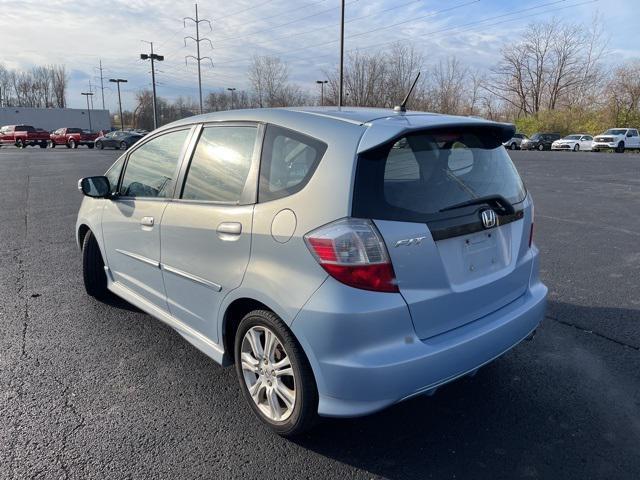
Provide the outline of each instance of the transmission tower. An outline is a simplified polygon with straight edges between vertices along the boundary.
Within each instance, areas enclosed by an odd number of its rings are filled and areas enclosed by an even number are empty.
[[[198,5],[195,3],[195,18],[189,17],[185,17],[183,20],[183,24],[185,28],[187,20],[194,22],[196,29],[196,37],[190,36],[184,37],[185,47],[187,44],[187,40],[190,39],[196,43],[196,56],[190,55],[185,56],[185,64],[187,64],[189,58],[193,58],[197,61],[198,73],[199,103],[200,113],[203,113],[202,89],[201,74],[201,61],[206,59],[210,61],[213,68],[213,61],[211,57],[207,56],[200,56],[200,43],[204,41],[209,42],[211,49],[213,49],[213,45],[210,39],[205,37],[200,38],[199,27],[200,23],[207,23],[212,32],[212,26],[210,21],[206,19],[200,19],[198,15]]]

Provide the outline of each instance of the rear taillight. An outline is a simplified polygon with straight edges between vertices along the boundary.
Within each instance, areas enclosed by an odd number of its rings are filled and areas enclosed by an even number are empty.
[[[381,292],[398,292],[395,274],[384,241],[371,221],[363,219],[346,218],[331,223],[308,233],[304,238],[309,249],[321,266],[335,279],[347,285],[357,288]]]

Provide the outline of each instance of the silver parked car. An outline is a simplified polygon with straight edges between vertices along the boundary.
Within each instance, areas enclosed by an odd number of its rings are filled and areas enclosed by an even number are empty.
[[[120,157],[104,176],[83,178],[78,186],[85,195],[78,215],[76,235],[82,251],[84,283],[88,294],[104,299],[108,290],[173,327],[185,339],[222,365],[234,364],[242,391],[256,416],[283,436],[297,434],[312,425],[317,416],[346,417],[368,414],[417,395],[434,393],[439,386],[477,370],[532,335],[544,316],[547,289],[538,278],[538,251],[533,242],[533,202],[501,142],[513,137],[514,126],[476,119],[377,109],[307,109],[235,110],[187,118],[152,132]]]
[[[506,142],[502,142],[506,149],[507,148],[511,150],[516,150],[521,148],[521,143],[522,145],[523,140],[528,140],[528,138],[525,134],[521,133],[515,133],[512,138],[508,139]]]

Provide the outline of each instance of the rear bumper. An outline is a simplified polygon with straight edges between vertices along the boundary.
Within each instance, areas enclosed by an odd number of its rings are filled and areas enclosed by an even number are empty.
[[[305,350],[314,371],[319,393],[319,414],[323,416],[349,417],[369,414],[416,395],[430,392],[441,385],[473,371],[508,351],[536,329],[544,317],[547,288],[533,275],[529,286],[524,295],[502,308],[482,318],[461,327],[423,341],[416,337],[407,307],[400,295],[366,292],[347,287],[329,278],[310,300],[292,324],[292,329]]]

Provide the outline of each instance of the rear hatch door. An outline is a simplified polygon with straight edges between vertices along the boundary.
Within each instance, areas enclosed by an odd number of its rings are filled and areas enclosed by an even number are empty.
[[[423,340],[469,323],[495,311],[521,296],[526,290],[531,270],[531,260],[528,254],[531,219],[531,207],[522,181],[502,144],[504,132],[487,128],[449,128],[409,133],[363,153],[359,157],[354,189],[353,216],[373,219],[387,245],[400,291],[409,306],[416,333]]]

